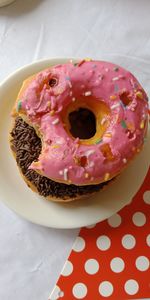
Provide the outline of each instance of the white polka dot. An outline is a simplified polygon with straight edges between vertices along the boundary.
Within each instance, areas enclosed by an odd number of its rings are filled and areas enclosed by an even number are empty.
[[[149,190],[145,192],[143,196],[144,201],[146,204],[150,204],[150,190]]]
[[[150,233],[146,238],[147,245],[150,247]]]
[[[104,251],[109,249],[111,245],[111,241],[110,238],[104,235],[103,235],[99,237],[98,238],[96,242],[97,246],[100,250]]]
[[[77,237],[77,238],[73,247],[73,250],[77,252],[80,252],[84,250],[85,246],[85,242],[83,238],[81,237]]]
[[[115,228],[119,226],[120,226],[121,222],[121,216],[118,214],[116,214],[112,216],[108,219],[108,223],[111,227]]]
[[[113,272],[118,273],[122,272],[124,270],[125,264],[123,260],[123,259],[120,258],[120,257],[116,257],[112,259],[110,265],[111,268]]]
[[[145,213],[140,212],[136,212],[135,214],[134,212],[132,219],[134,224],[139,227],[143,226],[146,222],[146,218],[144,214]]]
[[[129,234],[127,234],[123,236],[122,240],[122,244],[125,249],[131,249],[135,247],[136,241],[133,235]]]
[[[85,266],[85,270],[87,273],[92,275],[97,273],[99,269],[99,264],[97,260],[93,259],[88,259],[86,262],[84,268]]]
[[[90,229],[95,227],[96,225],[97,224],[93,224],[85,227],[89,229]]]
[[[134,295],[138,292],[139,288],[139,286],[137,282],[138,281],[136,281],[132,279],[131,279],[127,281],[126,282],[124,288],[127,294],[130,295]]]
[[[99,286],[99,291],[100,295],[104,297],[108,297],[112,295],[113,291],[113,285],[108,281],[103,281]]]
[[[148,258],[144,256],[139,256],[136,260],[136,266],[139,271],[145,271],[149,269],[150,263]]]
[[[64,268],[62,272],[62,275],[65,276],[69,276],[73,271],[73,266],[71,262],[70,261],[66,261]]]
[[[85,284],[81,283],[76,283],[78,284],[75,284],[72,291],[75,298],[78,299],[83,299],[87,294],[87,288]]]
[[[56,285],[54,288],[50,297],[49,300],[57,300],[59,298],[60,288]]]

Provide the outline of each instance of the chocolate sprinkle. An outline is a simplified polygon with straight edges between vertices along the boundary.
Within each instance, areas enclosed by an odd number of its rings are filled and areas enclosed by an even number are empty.
[[[17,116],[14,127],[11,133],[11,146],[12,150],[16,155],[16,160],[18,165],[26,179],[32,183],[37,189],[40,195],[46,197],[48,196],[60,198],[65,200],[65,199],[78,197],[80,195],[84,195],[98,191],[103,188],[103,186],[107,185],[107,182],[101,183],[97,185],[76,186],[72,184],[68,185],[63,183],[59,183],[45,177],[39,174],[33,170],[29,170],[29,167],[33,161],[37,161],[41,151],[41,140],[37,135],[34,129],[25,122],[24,122],[22,118],[18,117]]]

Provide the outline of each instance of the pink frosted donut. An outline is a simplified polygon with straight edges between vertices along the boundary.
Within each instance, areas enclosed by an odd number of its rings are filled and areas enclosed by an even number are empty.
[[[76,64],[70,62],[66,64],[54,66],[37,74],[25,82],[19,94],[15,108],[18,114],[29,124],[33,126],[40,137],[42,141],[42,151],[37,162],[33,162],[30,166],[30,168],[51,179],[57,182],[63,182],[67,184],[83,185],[96,184],[109,180],[121,172],[128,163],[142,147],[147,129],[148,113],[148,99],[146,93],[133,75],[128,71],[120,67],[108,62],[83,60]],[[90,129],[87,125],[87,131],[82,134],[82,123],[77,117],[78,111],[81,117],[83,112],[86,116],[86,111],[91,112],[95,119],[95,131],[89,134]]]

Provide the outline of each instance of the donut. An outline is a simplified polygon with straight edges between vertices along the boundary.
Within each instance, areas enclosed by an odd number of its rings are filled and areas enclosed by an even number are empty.
[[[130,72],[115,64],[108,62],[85,59],[75,63],[71,61],[65,64],[53,66],[34,75],[24,81],[12,111],[13,123],[13,127],[10,134],[10,145],[20,170],[27,184],[34,190],[45,196],[48,199],[56,201],[69,201],[81,198],[101,189],[120,174],[122,171],[142,148],[146,134],[148,125],[148,98],[145,91],[137,80]],[[21,163],[25,159],[26,167]],[[42,188],[39,188],[40,184],[39,181],[47,183],[41,183]],[[35,181],[32,177],[36,177]]]

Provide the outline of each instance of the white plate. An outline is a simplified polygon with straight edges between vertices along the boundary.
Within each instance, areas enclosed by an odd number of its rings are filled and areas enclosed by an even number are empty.
[[[83,226],[87,226],[103,220],[109,217],[131,201],[131,199],[135,194],[141,185],[148,170],[149,162],[148,154],[150,146],[150,139],[146,144],[142,152],[138,156],[123,173],[119,178],[104,191],[100,192],[88,199],[64,204],[59,204],[47,201],[30,190],[26,185],[19,174],[19,172],[14,159],[10,151],[8,141],[8,135],[11,122],[10,113],[12,107],[23,80],[27,77],[49,66],[68,61],[68,59],[51,59],[37,62],[20,69],[7,78],[0,86],[0,200],[2,201],[12,209],[23,217],[35,223],[50,227],[61,228],[75,228]]]

